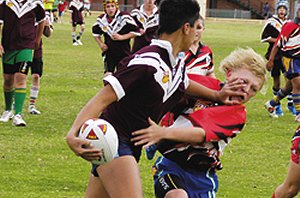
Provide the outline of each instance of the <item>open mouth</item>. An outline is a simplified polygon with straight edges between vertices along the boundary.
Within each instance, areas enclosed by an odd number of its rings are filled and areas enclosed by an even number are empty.
[[[243,96],[232,96],[228,99],[232,101],[236,101],[240,102],[244,100],[246,98]]]

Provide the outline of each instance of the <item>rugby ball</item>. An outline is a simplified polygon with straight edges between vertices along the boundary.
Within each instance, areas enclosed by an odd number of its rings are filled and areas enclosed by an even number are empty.
[[[97,160],[92,161],[92,163],[98,165],[107,163],[114,159],[118,154],[118,136],[113,126],[108,122],[105,120],[96,118],[94,119],[90,119],[88,120],[81,126],[78,137],[83,140],[87,140],[91,143],[93,148],[100,149],[102,152],[102,156]]]

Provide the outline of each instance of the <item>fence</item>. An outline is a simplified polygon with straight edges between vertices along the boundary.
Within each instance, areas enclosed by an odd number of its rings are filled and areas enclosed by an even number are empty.
[[[97,2],[93,2],[91,5],[91,10],[96,11],[104,11],[102,3]],[[133,9],[134,9],[133,5],[125,5],[121,4],[120,3],[119,8],[121,11],[125,11],[129,12]]]
[[[250,11],[234,9],[235,10],[223,9],[207,9],[206,12],[206,16],[208,17],[225,18],[233,18],[250,19],[251,17],[251,13]]]

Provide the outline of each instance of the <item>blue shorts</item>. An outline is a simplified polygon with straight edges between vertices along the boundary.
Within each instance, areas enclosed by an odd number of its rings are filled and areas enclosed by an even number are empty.
[[[167,192],[173,189],[182,189],[186,191],[189,198],[212,198],[216,197],[216,193],[218,188],[218,179],[216,174],[214,170],[201,171],[189,170],[184,169],[174,162],[164,157],[159,157],[155,163],[153,168],[155,173],[154,176],[154,185],[156,197],[159,198],[164,197]]]
[[[130,155],[134,157],[135,157],[136,161],[138,162],[140,158],[141,154],[141,147],[134,146],[132,142],[127,142],[121,141],[119,140],[118,156],[116,158],[120,157],[121,156]],[[92,168],[91,172],[95,177],[99,177],[99,176],[96,170],[99,165],[96,165],[92,164]]]
[[[294,59],[286,57],[283,57],[282,61],[284,66],[285,72],[286,70],[285,75],[286,77],[291,80],[292,79],[295,77],[300,76],[300,60],[298,59]]]

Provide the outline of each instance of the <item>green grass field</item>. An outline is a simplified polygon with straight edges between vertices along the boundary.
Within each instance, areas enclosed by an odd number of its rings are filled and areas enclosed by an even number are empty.
[[[91,27],[95,20],[96,15],[86,18],[86,30],[82,39],[84,46],[72,47],[71,32],[71,25],[67,23],[69,16],[64,16],[65,24],[54,24],[55,29],[51,38],[44,40],[44,73],[39,97],[36,105],[42,112],[41,116],[28,115],[27,110],[29,98],[24,106],[24,115],[28,126],[24,128],[11,127],[11,123],[0,123],[0,198],[14,197],[83,197],[90,170],[90,164],[72,153],[63,139],[77,114],[83,106],[102,86],[103,67],[99,49],[91,34]],[[224,198],[269,198],[274,190],[285,178],[289,161],[289,152],[291,137],[294,130],[297,126],[292,115],[286,109],[286,100],[283,101],[284,116],[277,119],[269,118],[263,106],[264,102],[272,97],[271,90],[271,79],[266,86],[266,94],[259,94],[247,104],[248,116],[246,125],[243,131],[226,149],[222,158],[224,169],[218,173],[220,185],[217,197]],[[218,71],[219,62],[233,50],[238,47],[252,47],[263,56],[267,45],[259,43],[262,24],[254,23],[215,21],[209,20],[206,24],[203,41],[211,47],[214,53],[217,77],[224,79]],[[140,164],[145,198],[154,198],[152,184],[151,167],[154,161],[147,161],[143,155]],[[0,94],[0,112],[4,110],[3,94]],[[1,84],[0,93],[4,92]],[[27,85],[30,87],[30,77]]]

